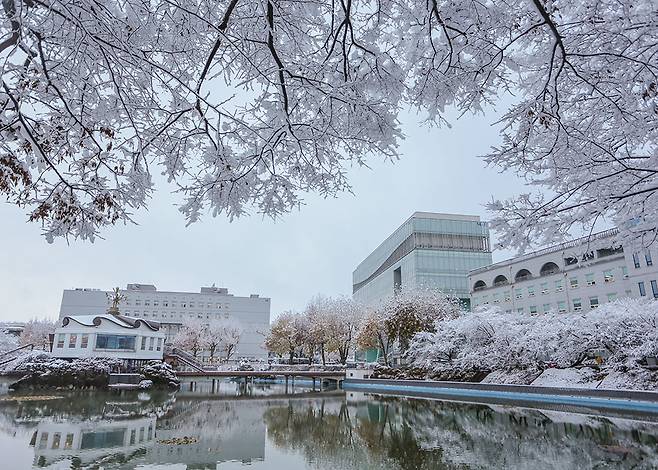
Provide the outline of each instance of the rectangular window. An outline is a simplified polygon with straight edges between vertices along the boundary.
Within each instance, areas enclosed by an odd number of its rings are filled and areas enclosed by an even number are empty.
[[[541,293],[544,294],[548,294],[548,283],[546,282],[540,284]]]
[[[96,334],[96,348],[99,349],[124,350],[134,350],[136,337],[134,336],[104,334]]]
[[[189,307],[192,308],[194,308],[195,303],[192,301],[189,302]]]
[[[152,351],[153,351],[154,347],[154,337],[150,337],[149,340],[149,350]]]
[[[511,301],[511,292],[509,291],[505,291],[503,297],[504,297],[504,301],[507,302]]]
[[[530,306],[529,308],[530,314],[536,314],[538,312],[537,307],[538,306]]]
[[[61,435],[60,433],[54,433],[53,436],[53,441],[51,447],[53,449],[59,449],[60,445]]]
[[[58,334],[57,343],[57,348],[64,348],[65,336],[65,334],[60,334],[62,333]]]
[[[150,300],[145,300],[144,302],[144,306],[150,306]]]
[[[40,437],[39,444],[39,449],[44,449],[47,447],[47,443],[49,435],[48,432],[43,432]]]
[[[623,266],[621,267],[622,273],[623,278],[628,278],[628,268],[625,266]]]
[[[159,301],[155,300],[154,299],[153,304],[154,307],[159,306]]]
[[[70,348],[74,348],[76,347],[77,339],[77,334],[70,334],[69,339],[69,343],[68,347]]]
[[[137,300],[136,298],[135,302],[135,306],[141,306],[141,300]]]
[[[652,291],[654,298],[658,298],[658,285],[655,279],[650,281],[651,285]]]
[[[140,428],[139,433],[139,442],[143,442],[144,440],[144,428]]]
[[[543,304],[543,313],[548,313],[550,310],[550,304],[546,303],[548,304]]]
[[[557,303],[558,307],[558,312],[561,313],[565,313],[567,310],[565,301],[560,301]]]
[[[129,445],[134,445],[136,441],[136,430],[134,429],[132,429],[130,433],[130,438]]]
[[[592,286],[596,284],[596,282],[594,278],[594,274],[592,273],[588,274],[586,274],[586,283],[588,286]]]
[[[652,259],[651,254],[648,250],[646,253],[645,251],[645,257],[646,265],[648,266],[652,266]]]
[[[530,297],[534,297],[535,295],[535,291],[534,286],[529,286],[528,289],[528,296]]]
[[[524,313],[524,309],[521,307],[519,308],[517,308],[517,313],[522,314]]]
[[[608,292],[607,297],[608,302],[612,302],[612,301],[616,300],[617,296],[617,294],[615,293],[609,293]]]
[[[554,282],[555,288],[555,292],[562,292],[564,289],[562,280],[558,280]]]
[[[640,268],[640,264],[639,257],[637,253],[635,253],[631,256],[633,257],[634,267],[636,268]]]
[[[72,433],[67,433],[66,438],[64,444],[64,449],[71,449],[73,444],[74,436],[74,434]]]
[[[612,270],[607,270],[603,272],[604,276],[604,281],[605,283],[609,283],[614,282],[614,275]]]
[[[574,277],[569,279],[570,285],[571,289],[578,288],[579,283],[578,282],[578,278]]]
[[[598,307],[599,305],[599,301],[597,296],[594,296],[589,298],[590,308],[593,309]]]
[[[145,350],[146,348],[147,337],[143,336],[141,340],[141,350]]]
[[[641,282],[638,282],[638,284],[640,296],[646,296],[646,293],[645,284],[642,280]]]
[[[158,338],[157,341],[157,345],[156,349],[157,351],[161,351],[162,347],[162,338]]]
[[[574,311],[581,311],[582,309],[582,303],[580,298],[577,298],[573,299],[573,307]]]
[[[521,299],[523,298],[522,289],[515,289],[515,298],[517,299]]]

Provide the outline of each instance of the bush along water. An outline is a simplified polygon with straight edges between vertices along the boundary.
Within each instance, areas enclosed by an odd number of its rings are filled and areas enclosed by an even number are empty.
[[[112,371],[118,369],[121,364],[121,360],[110,358],[83,358],[70,361],[55,358],[44,352],[33,352],[20,357],[11,363],[9,368],[5,368],[4,373],[24,373],[24,376],[8,387],[13,390],[21,390],[33,388],[106,388],[109,382],[109,376]]]
[[[172,389],[176,389],[180,386],[180,381],[174,370],[169,364],[159,361],[151,361],[140,369],[140,373],[144,376],[147,381],[151,381],[154,387],[167,387]]]

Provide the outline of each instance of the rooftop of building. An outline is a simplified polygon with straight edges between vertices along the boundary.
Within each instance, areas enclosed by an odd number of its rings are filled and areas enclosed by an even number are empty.
[[[129,283],[123,291],[131,292],[152,293],[180,295],[193,294],[224,295],[222,296],[236,297],[225,287],[216,287],[215,285],[207,287],[201,286],[199,292],[169,291],[159,291],[155,285],[151,284]],[[93,288],[74,288],[73,291],[96,292],[103,292],[99,289]],[[237,296],[254,299],[256,298],[269,299],[265,297],[260,297],[260,294],[250,294],[247,296]]]
[[[549,246],[533,252],[523,254],[517,257],[511,258],[482,267],[469,272],[469,276],[521,262],[541,256],[553,253],[560,252],[579,246],[587,245],[591,245],[614,236],[618,233],[618,228],[613,228],[569,241],[554,245]]]
[[[366,265],[369,258],[378,254],[387,244],[391,240],[398,236],[398,233],[405,228],[404,227],[415,219],[443,220],[452,221],[482,223],[480,216],[475,215],[455,214],[432,212],[415,211],[388,236],[359,263],[353,272],[353,275]]]
[[[147,320],[141,318],[131,317],[123,315],[115,315],[108,313],[107,314],[91,315],[68,315],[62,318],[61,326],[67,326],[72,321],[73,321],[84,326],[96,327],[101,325],[102,320],[106,320],[124,328],[134,329],[138,329],[143,325],[154,331],[158,331],[160,328],[160,323],[155,321]]]

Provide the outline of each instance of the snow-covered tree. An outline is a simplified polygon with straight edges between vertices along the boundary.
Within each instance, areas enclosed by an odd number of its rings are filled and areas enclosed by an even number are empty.
[[[265,343],[267,349],[281,356],[288,355],[289,363],[292,364],[296,353],[304,344],[304,339],[305,333],[300,327],[299,315],[293,312],[289,311],[280,314],[272,324]]]
[[[175,2],[125,1],[102,5],[92,0],[4,0],[0,32],[0,133],[0,192],[14,203],[29,210],[29,220],[40,222],[48,240],[67,235],[93,239],[105,226],[131,220],[133,211],[145,206],[155,187],[151,174],[157,167],[186,199],[180,209],[190,223],[206,212],[238,217],[252,207],[273,217],[298,206],[303,190],[329,195],[349,188],[344,169],[352,163],[363,164],[370,155],[395,159],[399,139],[398,112],[409,105],[427,111],[428,122],[442,124],[447,106],[464,113],[480,111],[506,92],[518,97],[502,119],[503,142],[486,157],[487,161],[526,176],[531,184],[550,189],[545,198],[523,195],[508,201],[493,201],[490,207],[499,213],[494,225],[505,232],[501,242],[525,248],[533,234],[545,242],[563,236],[573,224],[590,226],[604,215],[646,244],[655,238],[658,143],[658,27],[656,2],[621,0],[509,0],[502,2],[478,2],[471,0],[363,0],[358,2],[251,0],[182,0]]]
[[[172,341],[173,346],[191,353],[196,358],[199,353],[208,347],[208,341],[207,326],[196,319],[188,319],[183,324],[179,331],[174,337]]]
[[[0,324],[0,353],[8,351],[14,349],[19,346],[19,341],[17,336],[8,332],[2,328]]]
[[[425,288],[416,288],[404,289],[388,300],[381,308],[384,312],[386,333],[390,340],[397,341],[403,354],[408,348],[409,343],[415,334],[422,332],[429,332],[434,331],[435,325],[439,319],[456,317],[460,311],[460,304],[458,299],[446,295],[435,289]]]
[[[222,339],[220,344],[222,352],[224,353],[223,359],[226,361],[230,360],[235,352],[237,347],[240,342],[243,332],[243,328],[238,321],[223,320]]]
[[[20,345],[24,345],[33,344],[35,349],[49,350],[50,346],[50,334],[53,334],[57,323],[47,319],[33,319],[26,323],[19,340]]]
[[[356,340],[357,345],[360,349],[365,350],[375,348],[379,350],[385,365],[389,365],[389,358],[395,345],[395,341],[388,336],[386,327],[387,313],[384,309],[379,308],[377,309],[369,309],[365,312],[358,330]]]
[[[313,346],[314,351],[318,351],[323,365],[325,365],[327,353],[331,351],[326,347],[329,340],[328,319],[328,314],[330,310],[330,300],[326,297],[321,295],[317,295],[310,300],[304,312],[304,314],[308,330],[306,335],[308,343]]]
[[[363,309],[360,305],[349,298],[341,297],[335,299],[331,299],[328,306],[329,310],[325,316],[326,320],[325,324],[327,333],[327,350],[337,352],[341,364],[345,364],[349,356],[350,352],[354,351],[358,329],[362,321]]]
[[[647,356],[658,357],[658,302],[630,299],[621,299],[584,313],[550,313],[539,315],[506,314],[496,307],[490,307],[474,312],[465,312],[456,317],[439,319],[436,323],[434,332],[418,333],[412,341],[407,355],[415,365],[435,371],[479,369],[488,370],[502,370],[542,368],[547,362],[561,368],[580,366],[586,358],[597,352],[605,351],[604,365],[611,370],[633,368]]]

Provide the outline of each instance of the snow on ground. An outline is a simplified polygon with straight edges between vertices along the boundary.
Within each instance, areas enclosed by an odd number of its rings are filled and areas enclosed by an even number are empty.
[[[590,368],[574,369],[562,369],[552,368],[546,370],[530,384],[534,386],[559,387],[574,388],[600,388],[601,380],[596,378],[596,372]]]
[[[540,371],[532,370],[515,370],[511,371],[497,370],[487,375],[482,381],[482,383],[507,384],[522,385],[527,385],[531,383],[540,375]]]

